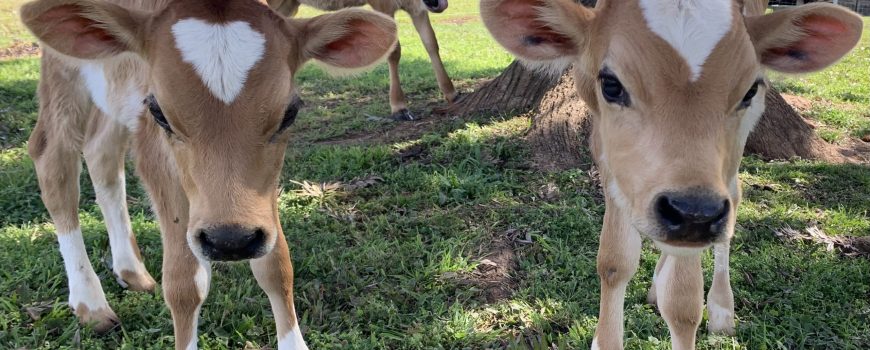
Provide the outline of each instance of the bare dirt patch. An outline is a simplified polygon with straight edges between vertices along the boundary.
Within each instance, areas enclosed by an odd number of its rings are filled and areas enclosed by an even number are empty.
[[[813,106],[813,102],[806,98],[799,96],[782,93],[781,95],[785,101],[797,111],[803,115],[810,111]]]
[[[15,41],[13,44],[7,47],[0,49],[0,60],[15,59],[36,56],[40,54],[41,50],[39,46],[36,42],[19,41]]]
[[[513,294],[517,287],[517,283],[515,279],[515,273],[518,268],[517,256],[513,248],[513,239],[514,231],[508,230],[505,234],[494,237],[479,260],[479,264],[475,271],[465,277],[464,282],[474,285],[482,290],[482,294],[486,299],[488,303],[493,303],[510,298]]]
[[[435,21],[437,23],[460,25],[470,22],[474,22],[479,21],[478,17],[472,16],[468,15],[470,16],[464,16],[448,18]]]
[[[413,121],[392,122],[384,129],[371,132],[346,134],[341,136],[325,140],[318,141],[313,143],[320,145],[326,145],[349,146],[358,145],[381,144],[400,142],[419,138],[428,132],[435,129],[441,124],[446,122],[455,117],[451,117],[434,114],[429,114],[424,118]]]

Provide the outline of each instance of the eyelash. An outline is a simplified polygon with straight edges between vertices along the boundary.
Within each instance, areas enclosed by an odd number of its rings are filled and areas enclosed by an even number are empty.
[[[759,86],[766,83],[762,80],[758,80],[754,82],[754,83],[747,92],[740,103],[737,109],[746,109],[751,105],[752,101],[757,94]]]
[[[294,95],[294,96],[287,108],[281,123],[275,134],[279,134],[283,132],[293,124],[297,116],[299,111],[304,105],[304,103],[298,95]]]
[[[156,123],[168,133],[170,134],[174,133],[168,121],[160,108],[158,103],[153,95],[149,95],[142,103],[146,104]]]

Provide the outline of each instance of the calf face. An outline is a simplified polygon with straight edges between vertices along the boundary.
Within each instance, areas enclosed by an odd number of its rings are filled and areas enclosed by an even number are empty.
[[[499,42],[522,59],[560,71],[567,62],[575,66],[578,95],[588,104],[594,116],[593,152],[602,171],[607,196],[637,231],[654,240],[664,251],[679,255],[730,239],[740,193],[736,176],[746,138],[763,112],[767,86],[762,75],[763,67],[791,73],[816,71],[833,63],[857,44],[862,28],[861,18],[837,6],[818,4],[756,17],[743,18],[741,1],[648,0],[600,1],[595,9],[587,9],[568,0],[484,0],[480,5],[485,23]]]
[[[296,116],[300,103],[291,79],[304,62],[313,58],[335,68],[352,69],[370,65],[391,51],[397,39],[394,21],[385,16],[363,10],[349,10],[305,20],[282,18],[257,1],[214,1],[179,0],[158,11],[147,13],[100,1],[80,0],[44,0],[26,5],[21,12],[24,22],[49,48],[74,59],[96,62],[134,56],[144,62],[147,69],[147,90],[142,98],[148,113],[137,117],[133,127],[142,127],[141,123],[157,123],[165,132],[158,133],[174,156],[174,164],[169,166],[180,178],[190,208],[187,240],[194,254],[206,260],[235,260],[261,257],[272,250],[278,233],[277,185],[289,136],[286,131]]]

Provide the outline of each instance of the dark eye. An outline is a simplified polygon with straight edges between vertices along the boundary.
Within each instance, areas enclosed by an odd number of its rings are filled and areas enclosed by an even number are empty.
[[[599,78],[603,98],[609,103],[615,103],[627,107],[630,105],[630,101],[628,93],[615,75],[606,68],[599,73]]]
[[[300,109],[304,106],[304,102],[298,97],[299,96],[295,94],[291,102],[288,106],[285,112],[284,117],[276,133],[281,133],[287,129],[288,127],[292,125],[296,118]]]
[[[743,109],[747,108],[750,106],[753,99],[757,94],[759,86],[761,82],[757,80],[747,92],[743,98],[738,108]]]
[[[153,95],[150,95],[142,102],[146,104],[156,123],[164,129],[168,133],[173,133],[172,129],[166,118]]]

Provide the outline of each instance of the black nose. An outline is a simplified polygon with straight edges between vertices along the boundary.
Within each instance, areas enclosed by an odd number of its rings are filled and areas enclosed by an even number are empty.
[[[439,4],[439,0],[423,0],[423,3],[428,7],[433,8],[438,6]]]
[[[655,210],[660,224],[667,234],[667,239],[672,241],[693,242],[709,242],[715,240],[723,231],[726,225],[730,207],[729,200],[716,196],[708,196],[669,194],[662,194],[655,200]]]
[[[263,249],[265,245],[266,235],[263,229],[259,228],[250,229],[239,225],[231,224],[233,225],[222,225],[200,230],[197,236],[203,255],[207,258],[214,261],[229,261],[256,258],[263,255]]]

